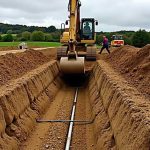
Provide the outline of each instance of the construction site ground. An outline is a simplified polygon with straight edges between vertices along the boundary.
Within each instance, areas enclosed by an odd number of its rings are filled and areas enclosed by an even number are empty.
[[[147,45],[141,49],[126,45],[118,48],[111,48],[111,55],[104,51],[103,54],[97,54],[97,62],[85,62],[87,72],[84,78],[80,77],[75,79],[69,78],[64,78],[60,72],[59,64],[56,60],[56,48],[51,48],[23,50],[18,50],[12,51],[7,49],[0,51],[0,149],[5,150],[14,150],[18,149],[23,150],[43,150],[47,149],[62,150],[65,148],[69,123],[56,122],[50,123],[40,123],[36,120],[69,120],[72,107],[76,87],[78,86],[79,90],[77,101],[77,109],[75,115],[75,120],[89,120],[89,123],[74,123],[74,126],[70,149],[75,150],[119,150],[132,150],[136,149],[143,150],[150,150],[150,45]]]

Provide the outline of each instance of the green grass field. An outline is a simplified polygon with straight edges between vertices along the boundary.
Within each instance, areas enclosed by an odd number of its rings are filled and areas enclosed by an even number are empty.
[[[31,47],[57,47],[61,46],[61,43],[57,42],[27,42],[28,46]],[[0,47],[16,47],[22,42],[0,42]],[[97,45],[97,48],[101,48],[102,46],[101,45]]]
[[[29,46],[34,47],[34,46],[37,47],[59,47],[61,44],[57,42],[27,42],[28,46],[31,47]],[[20,42],[0,42],[0,47],[9,47],[14,46],[15,47],[19,45],[19,43],[22,43]]]

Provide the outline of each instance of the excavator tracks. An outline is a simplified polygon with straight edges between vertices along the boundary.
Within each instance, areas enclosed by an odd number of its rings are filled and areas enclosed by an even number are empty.
[[[57,60],[60,60],[62,56],[63,57],[66,57],[67,55],[67,46],[63,46],[58,48],[57,49]]]
[[[86,60],[91,61],[95,61],[96,59],[96,48],[94,47],[87,47],[86,56]]]

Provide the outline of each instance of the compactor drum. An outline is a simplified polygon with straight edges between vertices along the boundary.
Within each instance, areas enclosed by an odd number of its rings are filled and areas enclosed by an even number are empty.
[[[69,0],[68,10],[70,13],[69,18],[70,19],[66,21],[66,25],[70,24],[69,25],[69,29],[65,28],[65,24],[63,22],[61,25],[62,32],[60,40],[63,46],[58,48],[57,51],[57,59],[60,60],[60,66],[62,73],[67,74],[80,74],[85,73],[85,66],[84,61],[87,60],[96,60],[96,49],[95,45],[96,39],[95,28],[95,24],[98,25],[98,22],[93,18],[82,18],[80,21],[80,8],[81,4],[80,0]]]

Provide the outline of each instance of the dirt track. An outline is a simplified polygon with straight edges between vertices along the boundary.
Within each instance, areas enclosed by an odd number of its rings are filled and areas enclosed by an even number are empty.
[[[149,150],[150,146],[150,106],[149,102],[150,98],[149,81],[150,74],[149,67],[150,46],[149,45],[142,49],[138,49],[130,46],[123,47],[113,50],[112,54],[108,56],[107,54],[99,55],[97,63],[86,62],[86,69],[91,71],[87,78],[86,82],[80,87],[77,105],[76,120],[92,120],[91,124],[83,124],[75,123],[74,126],[73,137],[71,145],[71,149],[78,150],[82,150],[86,149],[90,150],[123,149],[123,150],[130,149],[128,150],[136,149]],[[56,50],[50,52],[41,50],[41,52],[30,51],[20,54],[9,54],[0,58],[0,65],[5,66],[0,75],[1,79],[0,110],[1,114],[0,129],[1,136],[0,141],[0,149],[6,149],[35,150],[39,149],[43,150],[48,149],[64,149],[68,127],[68,123],[36,123],[36,119],[50,119],[59,120],[63,119],[68,120],[70,117],[71,107],[73,103],[73,99],[75,88],[68,85],[65,82],[60,76],[58,64],[54,61]],[[20,67],[21,71],[17,72]],[[6,61],[8,57],[10,61]]]

